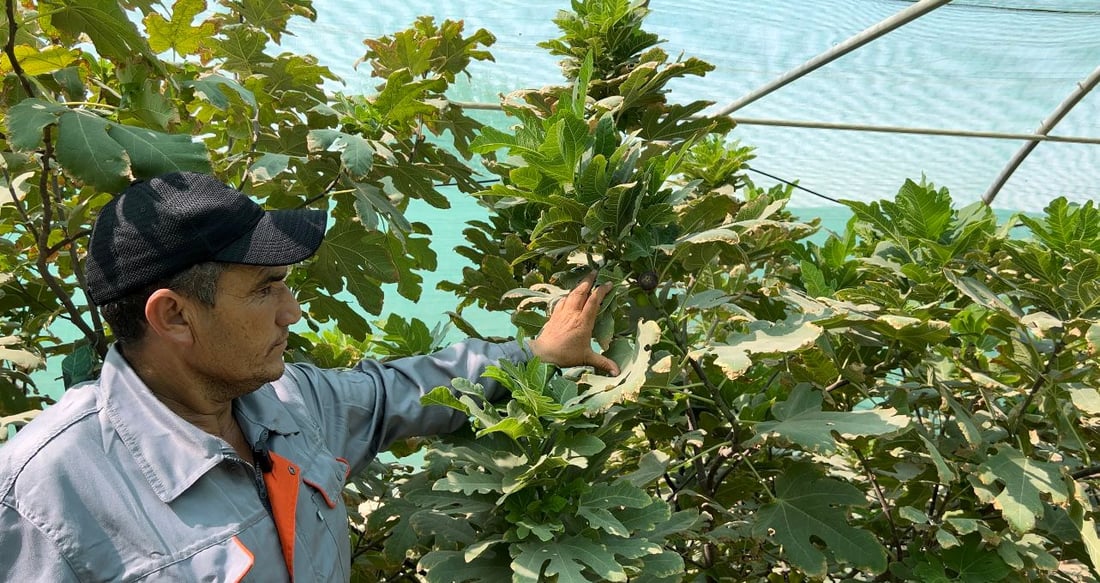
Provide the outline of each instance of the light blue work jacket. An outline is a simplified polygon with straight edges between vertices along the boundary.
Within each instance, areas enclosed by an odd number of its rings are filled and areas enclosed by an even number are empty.
[[[338,582],[350,579],[347,513],[341,494],[346,479],[399,438],[452,432],[467,421],[463,415],[445,407],[420,407],[419,395],[459,377],[477,380],[487,366],[505,359],[520,362],[527,355],[516,343],[494,344],[470,340],[429,356],[385,362],[363,361],[352,370],[327,370],[303,364],[288,364],[283,377],[235,401],[235,415],[254,452],[256,467],[242,460],[228,443],[176,416],[151,393],[115,347],[111,348],[98,381],[71,389],[0,449],[0,581],[175,581]],[[491,399],[503,391],[494,381],[482,380]]]

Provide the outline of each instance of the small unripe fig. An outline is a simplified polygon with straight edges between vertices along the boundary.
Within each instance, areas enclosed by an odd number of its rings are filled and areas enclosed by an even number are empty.
[[[656,288],[659,283],[657,272],[651,270],[639,275],[636,281],[638,286],[645,291],[651,291]]]

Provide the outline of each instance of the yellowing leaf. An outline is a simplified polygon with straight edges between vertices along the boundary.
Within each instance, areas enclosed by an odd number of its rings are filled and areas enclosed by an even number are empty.
[[[16,57],[24,73],[31,76],[35,76],[52,73],[68,66],[81,57],[81,51],[60,46],[52,46],[40,50],[34,47],[26,45],[19,45],[14,48]],[[10,61],[3,57],[0,61],[0,74],[7,74],[12,72]]]
[[[1038,333],[1039,337],[1049,337],[1050,331],[1062,328],[1064,324],[1061,320],[1045,312],[1034,312],[1023,317],[1019,322],[1033,329]]]
[[[1074,388],[1068,389],[1071,400],[1077,409],[1089,415],[1100,415],[1100,392],[1094,387],[1086,386],[1084,387]]]
[[[1094,356],[1100,353],[1100,324],[1094,322],[1088,329],[1085,335],[1089,352],[1090,355]]]
[[[728,228],[720,227],[718,228],[710,229],[699,233],[695,233],[677,240],[675,245],[690,244],[695,244],[719,241],[731,244],[736,244],[740,242],[740,237],[738,232]]]
[[[936,540],[939,545],[944,548],[951,548],[959,546],[961,544],[958,538],[943,528],[937,528],[935,534]]]
[[[536,283],[529,288],[517,288],[510,290],[502,295],[502,299],[522,298],[516,309],[523,309],[533,305],[541,304],[547,306],[551,310],[556,302],[567,296],[570,290],[565,289],[551,284]]]
[[[919,325],[922,321],[921,319],[911,317],[887,314],[880,317],[879,320],[896,330],[900,330]]]
[[[0,337],[0,360],[5,360],[25,369],[31,369],[36,368],[43,363],[43,359],[33,353],[19,349],[5,347],[19,344],[19,337],[12,336]]]
[[[205,40],[211,38],[216,32],[213,23],[204,23],[197,27],[190,26],[195,17],[207,8],[204,0],[178,0],[173,6],[171,20],[166,20],[157,12],[149,12],[144,21],[149,37],[149,44],[153,51],[159,53],[172,49],[180,56],[197,53]]]
[[[30,188],[29,181],[35,177],[35,173],[27,172],[13,178],[9,187],[0,187],[0,205],[11,203],[25,198]],[[14,277],[9,273],[2,273],[0,276],[0,286],[4,285]],[[0,345],[4,344],[0,341]]]
[[[731,337],[728,343],[739,347],[749,354],[760,354],[794,352],[812,346],[823,331],[812,321],[799,318],[795,318],[782,322],[750,325],[751,330],[748,334]]]
[[[614,404],[636,398],[646,378],[653,344],[659,339],[661,330],[659,325],[652,321],[644,321],[639,324],[635,352],[629,363],[625,364],[620,363],[620,375],[613,377],[601,376],[587,373],[580,378],[580,383],[587,384],[590,388],[576,399],[583,400],[590,413],[602,411]]]
[[[710,354],[715,356],[715,362],[730,379],[736,379],[752,365],[751,354],[768,354],[797,352],[813,345],[823,331],[814,321],[802,316],[779,322],[760,321],[750,324],[750,331],[744,334],[739,334],[729,337],[724,344],[710,346],[692,353],[694,357]]]
[[[715,364],[719,366],[729,379],[736,379],[748,369],[753,362],[742,346],[717,346],[706,350],[715,356]]]
[[[941,342],[949,337],[951,332],[949,323],[939,320],[926,320],[893,314],[886,314],[879,316],[874,322],[868,322],[867,326],[871,329],[887,338],[918,346]]]

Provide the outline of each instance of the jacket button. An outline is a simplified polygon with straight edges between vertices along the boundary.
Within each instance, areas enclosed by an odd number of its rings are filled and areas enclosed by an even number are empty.
[[[296,468],[292,466],[291,465],[288,469],[288,470],[291,475],[295,475],[296,473]]]

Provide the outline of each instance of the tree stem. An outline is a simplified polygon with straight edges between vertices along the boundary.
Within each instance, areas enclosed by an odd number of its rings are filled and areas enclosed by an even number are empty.
[[[903,559],[904,548],[901,542],[897,527],[891,514],[892,510],[882,491],[880,486],[865,457],[859,449],[853,445],[852,450],[856,455],[859,460],[864,471],[872,485],[876,496],[888,521],[895,548],[896,555],[895,560],[899,561]]]
[[[15,74],[24,90],[29,97],[34,97],[35,93],[34,89],[21,66],[15,54],[14,50],[18,29],[15,10],[15,0],[7,0],[5,4],[6,14],[8,21],[8,38],[3,49],[9,60],[12,66],[12,70]]]

